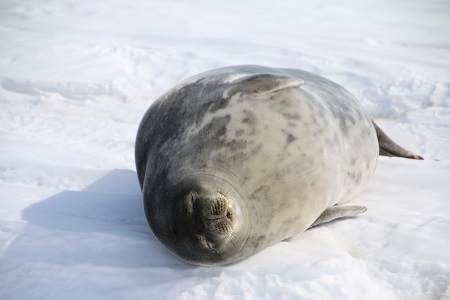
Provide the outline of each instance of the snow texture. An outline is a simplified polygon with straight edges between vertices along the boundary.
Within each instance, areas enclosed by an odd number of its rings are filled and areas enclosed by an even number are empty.
[[[285,0],[216,1],[198,0],[161,1],[10,0],[0,4],[0,299],[327,299],[450,299],[450,2],[446,0],[410,1],[329,0],[307,1]],[[424,162],[381,157],[374,177],[366,189],[354,199],[354,204],[368,206],[368,211],[362,215],[317,227],[266,249],[248,259],[230,266],[205,268],[187,265],[169,254],[156,240],[146,224],[134,164],[134,140],[139,122],[149,105],[163,92],[184,78],[202,71],[236,64],[253,64],[304,69],[326,77],[344,86],[358,98],[375,121],[397,142],[424,157]]]

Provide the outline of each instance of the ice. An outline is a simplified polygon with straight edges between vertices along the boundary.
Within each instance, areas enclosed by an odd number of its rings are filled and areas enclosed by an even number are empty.
[[[125,1],[22,0],[0,2],[0,299],[358,299],[450,299],[450,37],[450,5],[446,0],[412,1],[356,1],[352,0],[280,1]],[[134,141],[138,125],[147,108],[160,94],[187,77],[210,69],[239,64],[252,64],[303,69],[326,77],[344,86],[358,98],[372,117],[393,140],[426,158],[422,161],[381,157],[375,174],[368,186],[351,204],[367,206],[368,211],[357,217],[339,220],[317,227],[270,247],[239,263],[222,267],[194,267],[179,261],[160,245],[146,224],[134,163]]]

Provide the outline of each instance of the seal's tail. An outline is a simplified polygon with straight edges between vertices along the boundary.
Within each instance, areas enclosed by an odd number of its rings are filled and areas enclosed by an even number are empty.
[[[379,154],[385,156],[391,156],[409,158],[409,159],[424,160],[421,156],[415,154],[403,148],[390,139],[374,122],[372,122],[375,128],[379,145]]]

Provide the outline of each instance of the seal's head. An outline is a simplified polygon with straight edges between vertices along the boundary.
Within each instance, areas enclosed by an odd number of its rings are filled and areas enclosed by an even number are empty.
[[[146,216],[150,226],[157,239],[172,253],[181,259],[189,263],[199,265],[219,265],[233,262],[243,258],[241,251],[249,237],[249,224],[245,217],[245,209],[242,205],[239,194],[226,182],[214,176],[202,175],[193,175],[180,181],[176,187],[164,191],[165,199],[159,199],[160,204],[157,211],[149,207],[145,208]],[[150,204],[156,201],[145,201]]]

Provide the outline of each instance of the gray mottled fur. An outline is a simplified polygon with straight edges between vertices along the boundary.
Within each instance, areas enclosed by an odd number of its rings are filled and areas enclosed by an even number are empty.
[[[135,150],[137,171],[144,198],[144,207],[147,219],[154,234],[169,251],[189,263],[205,265],[225,264],[240,260],[266,247],[307,229],[322,215],[325,221],[355,213],[355,209],[331,209],[324,215],[326,209],[347,201],[364,188],[375,169],[379,151],[376,131],[372,122],[356,99],[345,89],[326,79],[301,70],[268,68],[256,66],[240,66],[210,71],[190,78],[170,90],[153,103],[143,118],[138,131]],[[207,212],[209,203],[218,204],[215,195],[220,195],[222,206],[229,203],[228,213],[234,216],[228,219],[221,215],[228,211],[221,208],[218,216]],[[216,232],[224,232],[224,237],[217,237],[209,231],[212,223]]]

